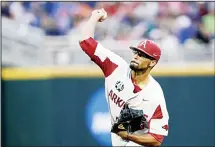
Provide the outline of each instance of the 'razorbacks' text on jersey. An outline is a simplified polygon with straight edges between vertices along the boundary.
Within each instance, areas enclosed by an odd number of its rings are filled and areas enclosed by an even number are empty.
[[[91,37],[87,39],[80,42],[80,45],[82,49],[91,59],[94,62],[100,67],[103,72],[105,79],[105,85],[106,99],[108,103],[111,117],[111,121],[112,125],[116,120],[116,117],[118,117],[125,103],[128,103],[130,108],[138,109],[142,109],[147,120],[149,125],[149,129],[145,129],[133,133],[139,134],[143,133],[144,134],[149,133],[156,139],[162,143],[164,136],[168,136],[168,123],[169,117],[167,109],[165,100],[162,89],[157,81],[150,75],[150,79],[148,84],[142,89],[136,85],[135,85],[131,76],[131,70],[127,62],[122,58],[111,51],[105,48],[99,43]],[[113,146],[141,146],[131,141],[127,142],[121,139],[117,134],[111,133],[112,143]]]

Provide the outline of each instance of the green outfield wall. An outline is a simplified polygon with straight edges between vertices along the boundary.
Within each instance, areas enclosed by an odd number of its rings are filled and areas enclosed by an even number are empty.
[[[104,88],[104,79],[100,76],[94,73],[90,73],[80,76],[66,74],[63,76],[57,76],[49,71],[38,76],[41,71],[28,71],[23,72],[16,70],[16,72],[3,70],[2,93],[2,141],[5,147],[10,146],[88,146],[86,145],[96,146],[103,145],[92,134],[87,126],[87,121],[86,116],[88,113],[86,107],[92,99],[90,99],[95,92],[99,89]],[[169,126],[169,135],[165,140],[163,145],[175,145],[186,146],[190,145],[197,146],[215,146],[215,136],[214,129],[215,120],[214,105],[215,101],[214,92],[214,73],[190,75],[184,74],[179,75],[155,75],[155,77],[162,87],[164,92],[170,117]]]

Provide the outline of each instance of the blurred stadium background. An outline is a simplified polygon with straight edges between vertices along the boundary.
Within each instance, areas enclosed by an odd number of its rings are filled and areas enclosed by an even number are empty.
[[[103,45],[121,56],[129,62],[131,54],[128,47],[137,43],[144,38],[148,38],[157,42],[162,47],[162,56],[157,66],[152,73],[164,89],[167,105],[170,115],[170,128],[169,135],[164,142],[164,146],[176,145],[183,146],[191,145],[196,146],[215,146],[214,119],[214,72],[215,20],[215,6],[213,2],[1,2],[2,28],[2,85],[2,141],[5,146],[10,146],[65,145],[69,146],[80,145],[98,146],[110,145],[110,137],[108,132],[110,128],[109,117],[104,95],[104,80],[101,72],[80,49],[78,42],[80,34],[80,28],[89,17],[93,9],[103,7],[108,13],[108,20],[98,24],[95,36]]]

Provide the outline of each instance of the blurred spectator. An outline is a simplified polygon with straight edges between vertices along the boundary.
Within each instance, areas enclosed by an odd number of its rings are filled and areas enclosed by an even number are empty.
[[[211,36],[214,37],[215,29],[215,6],[214,2],[213,4],[208,3],[207,8],[208,6],[208,13],[203,16],[202,19],[203,25],[204,25],[207,32],[210,33]]]
[[[10,6],[10,12],[11,12],[13,16],[13,20],[14,19],[18,21],[20,21],[20,23],[27,23],[27,24],[31,23],[34,19],[34,13],[33,15],[30,11],[26,11],[30,9],[26,9],[29,7],[25,7],[27,6],[25,4],[27,3],[21,2],[12,2]]]
[[[77,28],[90,16],[92,10],[94,9],[103,7],[108,13],[108,18],[103,25],[98,24],[98,30],[95,37],[100,40],[111,37],[114,39],[121,40],[146,38],[161,40],[172,40],[181,44],[184,44],[187,40],[192,39],[197,40],[203,43],[209,43],[212,38],[214,38],[215,24],[215,5],[211,2],[2,2],[1,11],[3,16],[20,21],[20,22],[29,24],[43,29],[47,35],[63,35],[72,34],[68,32],[77,32]]]
[[[2,2],[1,5],[1,12],[2,16],[3,16],[13,19],[13,16],[10,10],[10,3],[8,2]]]

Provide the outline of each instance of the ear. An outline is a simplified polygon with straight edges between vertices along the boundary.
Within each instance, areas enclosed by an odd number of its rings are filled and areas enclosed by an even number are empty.
[[[157,61],[156,60],[152,60],[150,63],[150,67],[154,67],[157,63]]]

